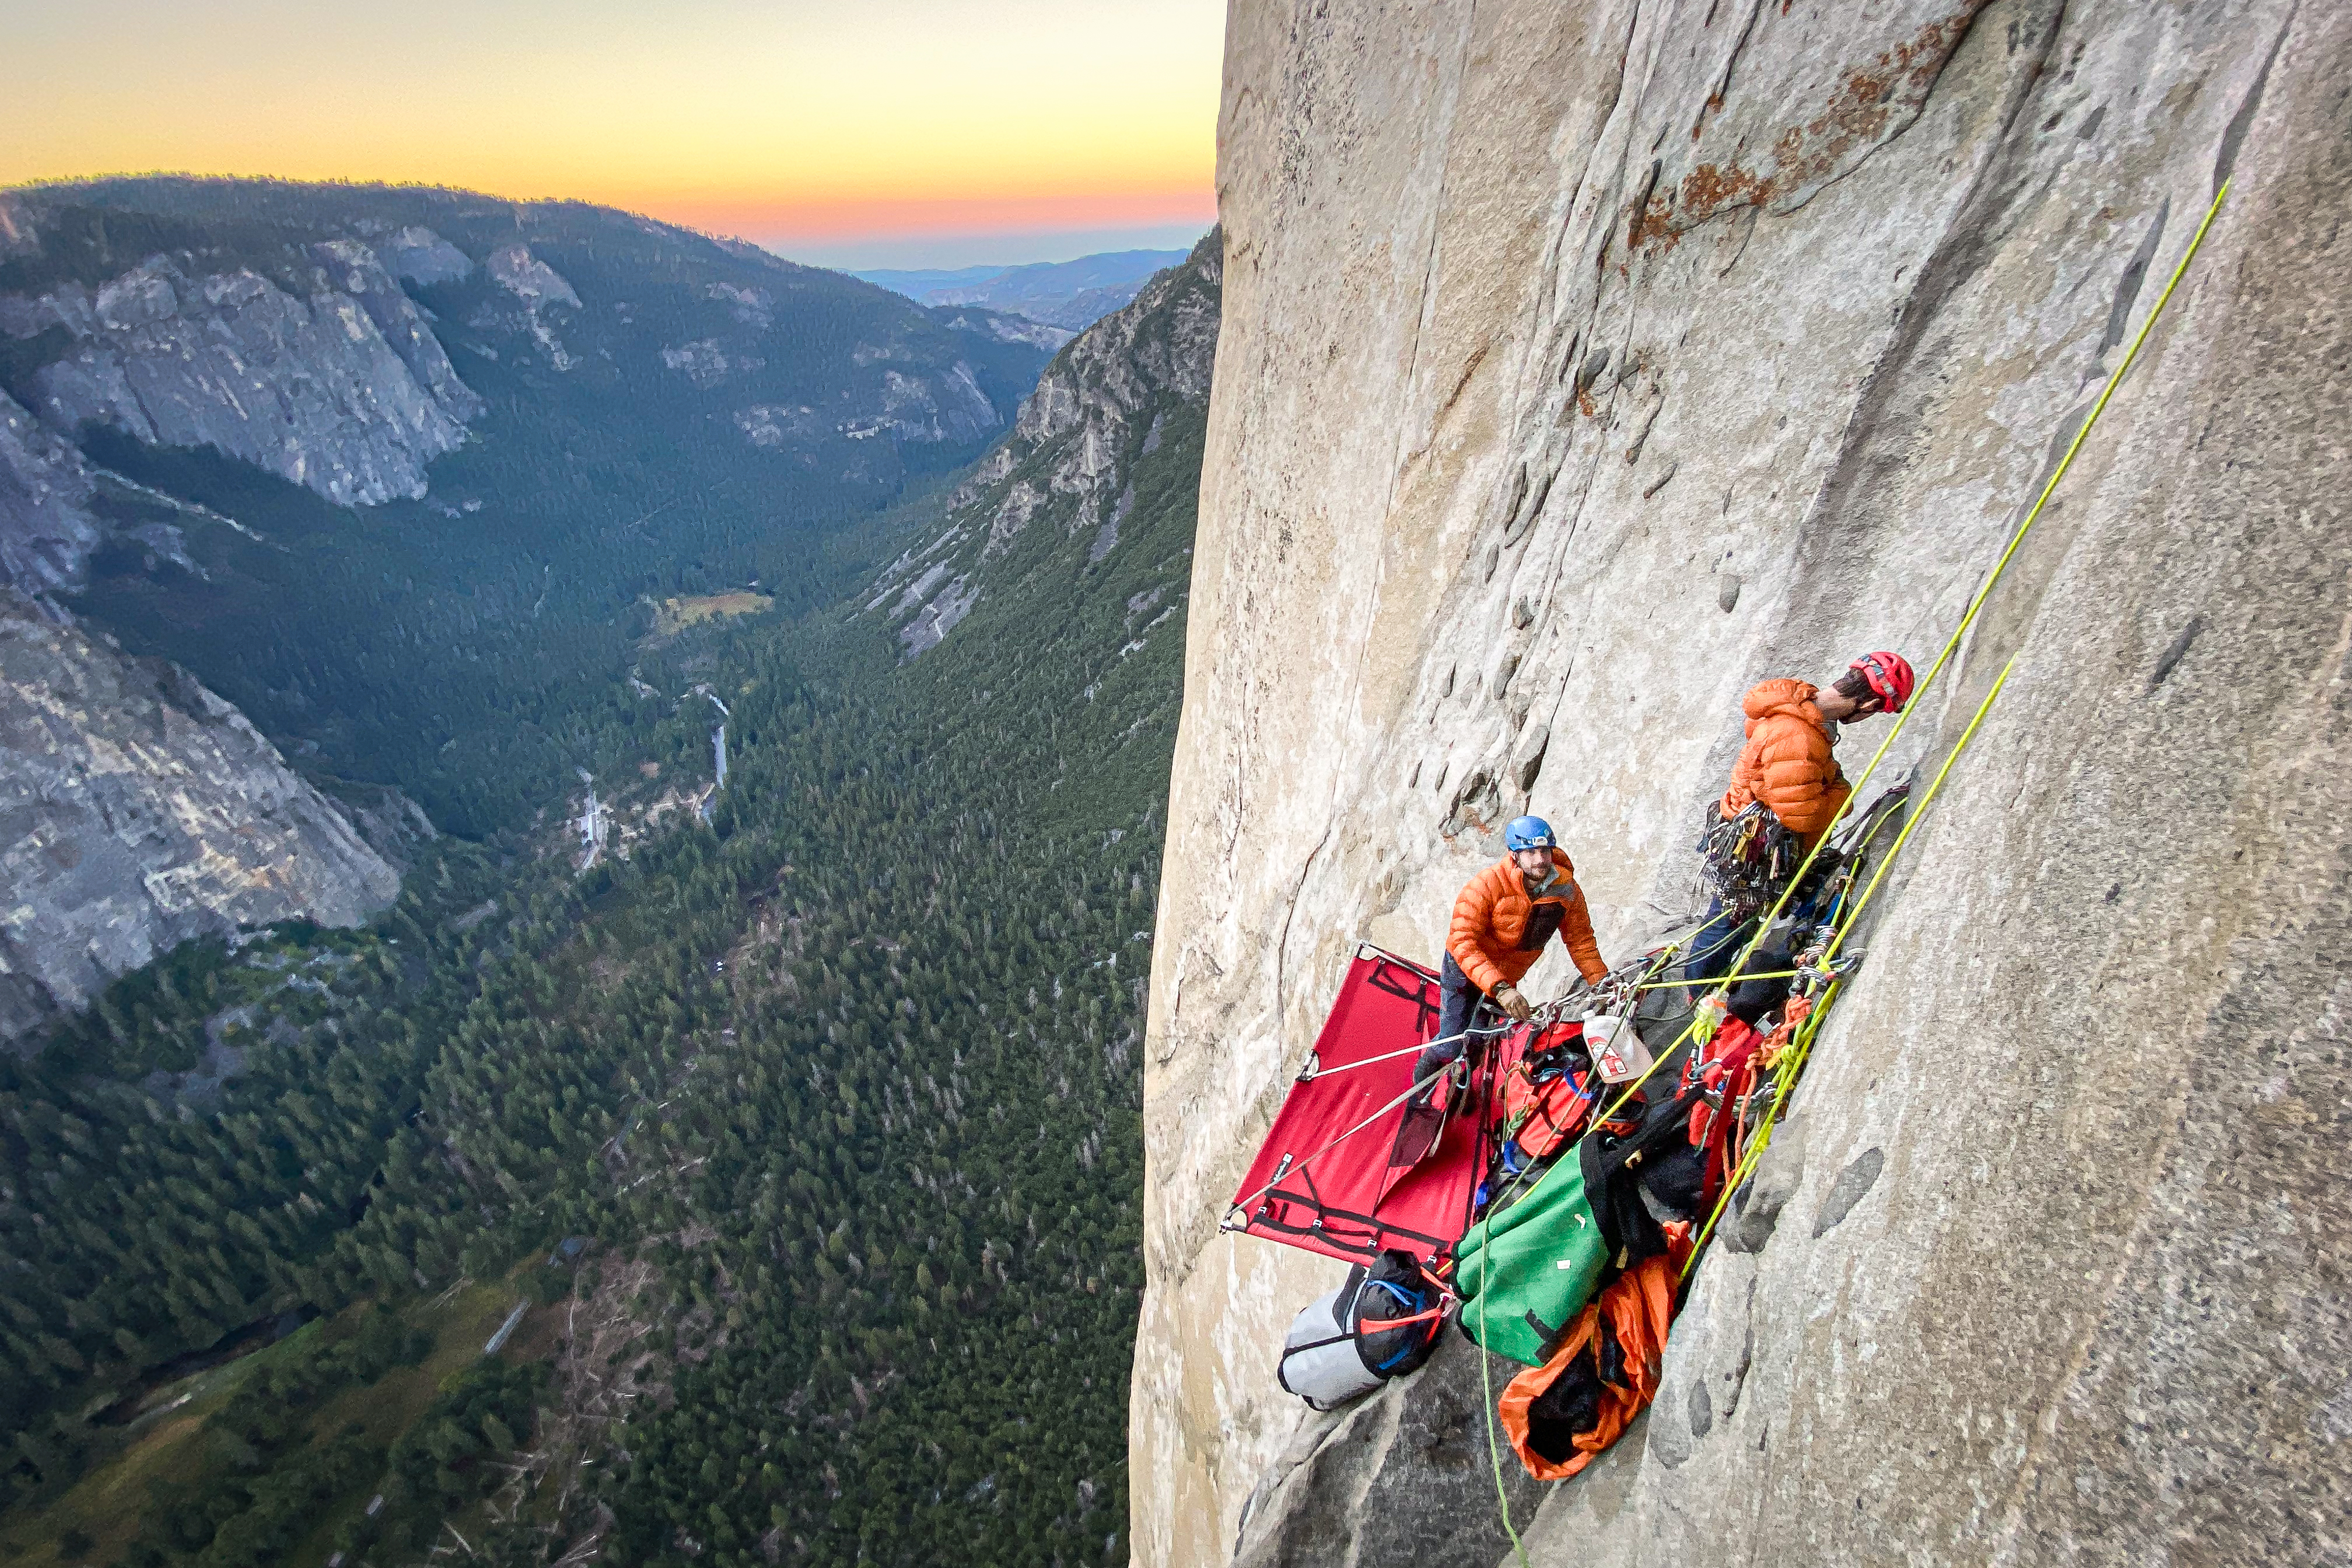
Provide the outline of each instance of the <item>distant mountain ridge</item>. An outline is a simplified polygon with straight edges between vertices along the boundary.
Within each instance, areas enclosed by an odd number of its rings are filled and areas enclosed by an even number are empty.
[[[975,287],[1006,275],[1024,264],[997,265],[979,265],[950,269],[853,269],[849,274],[920,301],[930,290]]]
[[[1010,312],[1076,332],[1128,303],[1155,273],[1185,260],[1188,251],[1139,249],[1090,255],[1065,262],[1030,264],[1000,268],[979,267],[948,270],[868,270],[851,274],[930,306],[973,305]]]
[[[890,621],[905,658],[919,658],[956,629],[983,597],[1003,594],[1026,603],[1044,576],[1055,580],[1045,599],[1063,594],[1062,579],[1090,580],[1111,560],[1129,591],[1116,662],[1130,658],[1186,598],[1202,429],[1222,309],[1223,241],[1213,229],[1180,264],[1157,273],[1129,304],[1091,327],[1054,360],[1007,434],[950,499],[942,526],[902,552],[876,578],[865,608]],[[1065,609],[1024,616],[1040,627],[1066,626]],[[1147,555],[1129,571],[1128,557]]]
[[[966,310],[950,321],[903,308],[761,251],[581,204],[510,204],[460,192],[160,178],[99,182],[4,193],[7,248],[0,256],[0,390],[68,439],[94,425],[155,447],[215,447],[350,507],[425,498],[429,464],[466,444],[465,427],[497,402],[504,381],[583,421],[611,413],[609,401],[673,403],[679,378],[721,408],[676,410],[718,422],[725,447],[750,446],[794,459],[784,488],[804,492],[813,481],[868,492],[897,482],[913,448],[940,447],[960,460],[1002,428],[1042,362],[1034,331]],[[812,310],[846,318],[814,342],[793,321]],[[0,505],[0,548],[24,531],[19,507]],[[79,588],[79,564],[54,547],[43,553]],[[880,462],[869,438],[886,432],[897,462]],[[37,595],[59,584],[17,580],[11,584]]]

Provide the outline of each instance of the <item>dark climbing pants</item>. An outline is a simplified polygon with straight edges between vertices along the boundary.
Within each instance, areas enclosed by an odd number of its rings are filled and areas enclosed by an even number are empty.
[[[1717,980],[1731,969],[1752,934],[1753,918],[1735,919],[1727,912],[1720,899],[1710,900],[1706,922],[1689,942],[1684,973],[1686,981],[1695,985],[1702,985]]]
[[[1440,977],[1441,1005],[1437,1036],[1415,1060],[1413,1081],[1418,1084],[1464,1054],[1465,1047],[1484,1042],[1462,1037],[1473,1026],[1490,1026],[1494,1011],[1492,1003],[1484,992],[1471,983],[1449,952],[1442,962]]]
[[[1718,900],[1710,904],[1707,922],[1690,942],[1684,974],[1695,994],[1730,973],[1756,935],[1754,916],[1736,921],[1726,915]],[[1754,1026],[1763,1014],[1780,1006],[1791,987],[1787,978],[1745,980],[1732,986],[1727,1000],[1728,1013]],[[1780,975],[1790,968],[1793,962],[1785,934],[1762,942],[1744,967],[1745,973]],[[1813,917],[1810,900],[1796,911],[1795,919],[1800,928]]]

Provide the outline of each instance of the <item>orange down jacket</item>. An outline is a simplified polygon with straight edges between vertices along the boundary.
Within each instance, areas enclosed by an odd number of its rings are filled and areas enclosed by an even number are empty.
[[[1831,726],[1812,701],[1818,688],[1800,680],[1782,679],[1761,682],[1750,689],[1744,700],[1747,739],[1720,805],[1720,814],[1727,821],[1759,799],[1790,832],[1811,840],[1828,826],[1850,792],[1833,753]]]
[[[1576,965],[1589,983],[1597,983],[1608,973],[1596,942],[1586,901],[1566,855],[1555,847],[1550,854],[1559,877],[1542,897],[1531,898],[1515,861],[1509,855],[1474,876],[1456,896],[1446,948],[1471,983],[1491,996],[1504,984],[1515,984],[1533,967],[1554,931],[1559,932]]]

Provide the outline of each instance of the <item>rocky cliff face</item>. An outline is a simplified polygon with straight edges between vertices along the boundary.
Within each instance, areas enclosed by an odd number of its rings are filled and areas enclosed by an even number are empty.
[[[56,624],[23,597],[0,589],[0,1040],[21,1035],[58,1008],[80,1005],[109,979],[190,938],[305,916],[329,925],[354,925],[395,896],[399,877],[336,809],[295,774],[237,711],[168,663],[131,658],[79,630]]]
[[[1050,363],[1005,436],[950,500],[947,527],[892,563],[880,576],[866,608],[893,617],[903,650],[911,658],[934,647],[969,614],[986,586],[989,564],[1004,555],[1025,529],[1042,524],[1084,544],[1087,564],[1099,564],[1119,543],[1121,527],[1137,502],[1136,463],[1160,451],[1172,420],[1196,422],[1207,403],[1218,329],[1223,264],[1221,237],[1213,231],[1181,265],[1159,273],[1129,304],[1082,332]]]
[[[102,537],[100,523],[90,509],[94,485],[79,452],[8,396],[0,392],[0,584],[40,595],[75,584],[83,563]]]
[[[22,341],[61,332],[69,346],[29,374],[35,409],[54,429],[69,434],[87,423],[110,425],[148,444],[213,447],[279,474],[341,504],[367,504],[425,493],[426,464],[457,446],[481,402],[460,380],[416,307],[368,246],[339,239],[309,247],[296,276],[271,278],[249,267],[205,273],[189,258],[155,257],[92,288],[72,281],[36,295],[0,295],[0,332]]]
[[[1544,1498],[1528,1544],[1536,1563],[2331,1561],[2352,1500],[2352,1240],[2337,1161],[2352,1097],[2342,1020],[2352,895],[2352,561],[2347,442],[2352,13],[2286,0],[2153,6],[1914,0],[1874,7],[1614,0],[1572,7],[1237,5],[1230,23],[1219,184],[1228,257],[1146,1060],[1148,1290],[1133,1388],[1134,1550],[1145,1564],[1376,1562],[1380,1540],[1417,1537],[1424,1488],[1481,1430],[1412,1441],[1413,1383],[1327,1433],[1273,1382],[1280,1331],[1335,1267],[1215,1227],[1360,936],[1433,959],[1453,893],[1522,807],[1550,815],[1578,863],[1612,958],[1693,909],[1689,826],[1738,741],[1738,694],[1764,675],[1828,676],[1865,647],[1932,656],[2129,340],[2222,179],[2233,192],[2191,279],[1893,763],[1937,757],[2011,658],[2016,672],[1893,889],[1864,973],[1824,1036],[1767,1181],[1779,1208],[1704,1265],[1669,1349],[1658,1406],[1601,1467]],[[1485,1524],[1420,1561],[1480,1561],[1496,1547]]]
[[[106,426],[149,445],[215,447],[351,506],[424,494],[425,464],[455,447],[483,404],[459,379],[420,311],[371,247],[346,238],[257,251],[255,264],[225,265],[218,251],[160,253],[93,283],[68,278],[0,294],[0,362],[32,408],[0,393],[0,1040],[22,1036],[58,1008],[79,1006],[108,980],[193,936],[308,915],[327,924],[353,924],[394,896],[399,878],[340,811],[298,777],[236,709],[172,665],[136,660],[72,624],[57,599],[84,585],[87,564],[110,536],[199,575],[172,524],[110,517],[101,486],[220,521],[215,515],[92,468],[73,441],[87,426]],[[8,197],[0,255],[44,261],[38,203]],[[409,230],[393,254],[409,269],[446,273],[450,247],[425,230]]]
[[[29,409],[0,392],[0,584],[39,596],[80,586],[86,560],[107,534],[84,461],[70,441],[86,426],[109,426],[151,446],[206,447],[256,464],[345,506],[424,495],[427,463],[457,447],[482,402],[459,378],[418,309],[370,247],[338,238],[273,257],[273,277],[248,266],[209,271],[196,254],[160,254],[93,285],[68,279],[35,291],[0,292],[0,348]],[[433,270],[445,265],[429,231],[407,230],[404,265]],[[12,197],[23,253],[39,255],[38,231],[29,205]]]

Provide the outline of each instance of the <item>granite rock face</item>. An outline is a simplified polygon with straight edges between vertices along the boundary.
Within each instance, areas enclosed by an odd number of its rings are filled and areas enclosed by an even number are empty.
[[[1496,1479],[1480,1410],[1486,1398],[1476,1347],[1449,1331],[1423,1369],[1339,1410],[1305,1415],[1286,1449],[1265,1470],[1244,1505],[1232,1556],[1236,1568],[1309,1568],[1343,1563],[1349,1568],[1426,1568],[1434,1564],[1487,1562],[1508,1547],[1496,1505]],[[1542,1489],[1508,1460],[1502,1482],[1516,1509],[1531,1512]],[[1488,1375],[1498,1389],[1518,1368],[1493,1357]]]
[[[100,483],[188,510],[203,510],[89,467],[71,439],[86,425],[111,426],[146,443],[219,448],[348,505],[423,494],[426,463],[458,444],[481,402],[457,377],[418,310],[369,245],[337,238],[287,251],[267,274],[246,266],[208,271],[190,257],[157,257],[100,282],[0,296],[0,334],[37,342],[44,362],[29,374],[33,410],[0,394],[0,1038],[19,1037],[58,1008],[79,1005],[107,980],[194,935],[306,915],[330,924],[353,924],[397,892],[397,872],[226,702],[170,665],[136,660],[70,625],[56,597],[82,586],[87,562],[110,533],[193,572],[177,529],[160,522],[110,526],[98,501]],[[411,271],[446,275],[454,250],[426,230],[396,237]],[[38,231],[28,204],[10,195],[7,250],[37,253]]]
[[[1659,1405],[1598,1467],[1545,1497],[1527,1542],[1534,1563],[2352,1561],[2352,1203],[2335,1168],[2352,1124],[2345,962],[2352,953],[2352,441],[2347,438],[2352,268],[2352,12],[2284,0],[2145,5],[1912,0],[1880,5],[1239,5],[1229,26],[1219,178],[1227,264],[1146,1056],[1148,1271],[1130,1420],[1135,1560],[1152,1566],[1226,1562],[1244,1535],[1298,1542],[1280,1561],[1335,1564],[1423,1510],[1413,1454],[1380,1434],[1327,1481],[1278,1464],[1314,1420],[1273,1381],[1282,1328],[1338,1267],[1216,1228],[1360,937],[1433,959],[1453,894],[1522,808],[1550,816],[1577,863],[1610,958],[1695,911],[1690,825],[1735,752],[1745,687],[1772,674],[1826,678],[1870,647],[1932,658],[2153,304],[2223,178],[2232,195],[2146,352],[1888,766],[1937,761],[2009,661],[2010,683],[1886,892],[1866,965],[1817,1047],[1766,1214],[1705,1262],[1669,1348]],[[1885,722],[1847,742],[1858,774]]]
[[[395,897],[399,878],[343,815],[293,773],[240,713],[169,663],[132,658],[77,629],[57,624],[28,600],[0,589],[0,1040],[21,1036],[58,1009],[79,1005],[108,980],[193,937],[305,916],[329,925],[355,925]]]
[[[483,404],[459,378],[419,310],[371,246],[332,238],[299,252],[299,289],[247,268],[215,273],[192,272],[190,258],[156,257],[93,288],[69,283],[33,295],[0,295],[0,334],[19,340],[59,339],[63,346],[28,376],[37,427],[18,405],[0,393],[0,584],[37,595],[79,586],[83,565],[105,531],[90,503],[90,477],[69,440],[87,424],[113,426],[148,444],[217,447],[349,506],[424,495],[429,461],[457,447]],[[427,229],[394,235],[394,258],[429,281],[465,258]],[[26,216],[26,248],[38,244]]]
[[[173,258],[159,256],[92,289],[70,283],[32,298],[0,298],[0,331],[22,340],[60,327],[73,340],[67,353],[33,373],[34,412],[59,433],[70,434],[87,422],[113,426],[147,443],[216,448],[302,484],[338,504],[368,504],[425,493],[426,464],[457,446],[481,402],[459,379],[418,311],[369,247],[343,239],[309,247],[306,286],[297,290],[249,268],[194,275]]]
[[[1003,419],[978,384],[971,365],[960,360],[938,376],[911,375],[885,370],[878,410],[869,416],[845,424],[842,429],[855,439],[887,434],[900,441],[919,444],[974,441],[1001,427]]]
[[[0,193],[0,259],[32,252],[37,248],[37,232],[27,205],[15,193]]]
[[[580,310],[582,301],[571,283],[520,243],[493,250],[484,264],[492,278],[534,312],[547,306],[561,305]]]
[[[954,330],[971,331],[1001,342],[1028,343],[1049,350],[1057,350],[1078,334],[1073,330],[1032,321],[1020,316],[983,310],[955,310],[940,312],[941,323]]]
[[[474,265],[467,256],[432,228],[412,225],[396,231],[373,247],[386,267],[395,277],[425,286],[457,281],[470,276]]]
[[[484,263],[488,275],[512,298],[520,313],[520,322],[494,324],[515,324],[526,329],[546,353],[552,367],[560,372],[572,370],[578,362],[554,332],[557,309],[578,312],[583,306],[572,283],[520,243],[493,250]]]
[[[90,508],[94,485],[79,451],[41,424],[5,394],[0,392],[0,585],[42,595],[75,584],[82,565],[102,535]]]
[[[894,618],[905,657],[913,658],[936,646],[968,614],[984,591],[987,563],[1003,554],[1024,529],[1044,519],[1073,539],[1088,539],[1089,560],[1098,562],[1118,544],[1119,524],[1135,500],[1129,477],[1133,460],[1158,449],[1167,408],[1171,402],[1197,410],[1206,404],[1217,339],[1223,266],[1220,237],[1213,230],[1181,266],[1159,273],[1127,307],[1103,318],[1068,343],[1049,365],[1004,437],[950,499],[948,528],[885,569],[866,608]]]

